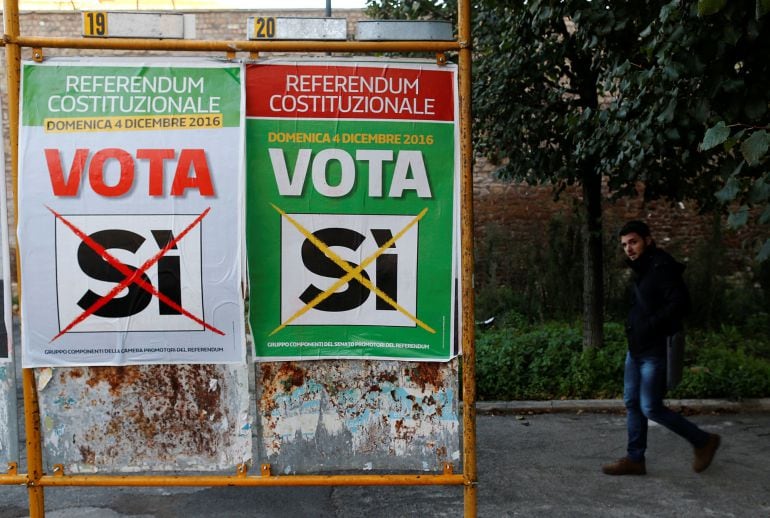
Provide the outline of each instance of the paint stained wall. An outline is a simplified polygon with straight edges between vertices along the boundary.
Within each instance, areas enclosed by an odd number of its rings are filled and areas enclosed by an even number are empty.
[[[287,474],[344,471],[441,471],[445,462],[451,462],[456,470],[460,469],[460,442],[458,416],[458,359],[448,363],[427,363],[380,361],[338,360],[332,361],[266,363],[257,365],[258,458],[271,464],[274,473]]]
[[[12,363],[4,363],[0,365],[0,473],[6,473],[8,462],[15,462],[19,461],[18,452],[17,420],[16,399],[16,392],[14,376],[14,367]]]
[[[306,362],[274,362],[257,364],[255,381],[256,415],[250,410],[249,381],[246,366],[173,365],[37,369],[45,466],[50,474],[54,464],[63,464],[67,473],[171,471],[220,471],[232,473],[239,462],[270,463],[275,474],[380,471],[415,471],[440,472],[447,461],[460,470],[460,435],[458,415],[458,359],[445,364],[385,361],[337,360]],[[252,430],[256,436],[252,447]]]
[[[194,471],[234,470],[236,465],[251,460],[251,424],[247,367],[218,365],[150,365],[144,366],[36,369],[40,404],[45,466],[50,474],[53,464],[64,464],[65,473],[163,471],[181,470]]]

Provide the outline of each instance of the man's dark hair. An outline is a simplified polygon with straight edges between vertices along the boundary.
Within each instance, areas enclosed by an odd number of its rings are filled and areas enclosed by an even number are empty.
[[[651,234],[650,230],[647,224],[642,221],[636,220],[625,223],[618,233],[619,238],[620,237],[633,233],[637,234],[643,238],[649,237]]]

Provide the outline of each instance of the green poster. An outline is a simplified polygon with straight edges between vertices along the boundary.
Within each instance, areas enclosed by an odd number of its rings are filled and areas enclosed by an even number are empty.
[[[455,231],[458,149],[455,68],[424,63],[381,61],[363,62],[270,62],[247,66],[247,245],[250,283],[249,318],[258,359],[370,358],[416,360],[447,360],[454,356],[454,313]]]

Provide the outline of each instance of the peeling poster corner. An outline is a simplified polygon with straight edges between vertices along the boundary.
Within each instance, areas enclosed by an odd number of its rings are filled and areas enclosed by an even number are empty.
[[[277,473],[290,474],[360,470],[369,471],[441,471],[445,461],[460,469],[460,435],[458,415],[458,359],[447,363],[419,362],[330,360],[326,361],[266,363],[257,364],[258,452],[262,462],[269,462]]]

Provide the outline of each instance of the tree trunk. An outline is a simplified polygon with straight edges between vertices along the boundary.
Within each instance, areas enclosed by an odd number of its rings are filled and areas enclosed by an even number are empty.
[[[604,298],[603,255],[602,210],[602,189],[601,176],[593,171],[587,171],[582,180],[584,215],[582,227],[583,261],[583,349],[600,348],[604,345],[603,322]]]

